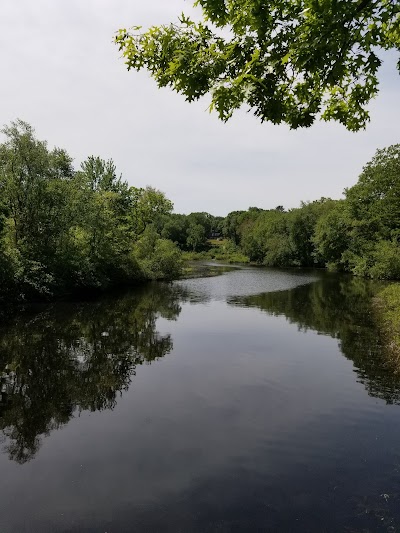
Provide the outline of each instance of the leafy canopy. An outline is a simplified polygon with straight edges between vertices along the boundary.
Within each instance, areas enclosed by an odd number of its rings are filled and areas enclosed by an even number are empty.
[[[182,14],[178,24],[154,26],[142,34],[138,26],[130,30],[120,29],[115,39],[129,69],[147,69],[160,87],[168,86],[180,93],[190,102],[210,93],[212,98],[210,110],[215,109],[222,120],[227,121],[237,109],[245,103],[261,121],[269,121],[275,124],[286,123],[292,128],[309,127],[318,115],[325,120],[336,120],[352,131],[364,128],[369,118],[366,105],[378,92],[377,72],[382,62],[378,55],[380,50],[400,50],[400,2],[396,0],[268,0],[196,0],[195,5],[201,7],[203,20],[197,23]]]
[[[81,165],[80,170],[74,170],[71,157],[61,148],[48,149],[46,142],[37,139],[33,128],[21,119],[0,130],[5,139],[0,145],[0,316],[4,315],[8,304],[25,299],[48,298],[82,288],[99,289],[143,279],[170,278],[179,274],[181,268],[180,252],[172,242],[160,238],[158,233],[154,232],[150,257],[137,254],[139,238],[146,230],[172,211],[173,205],[162,192],[150,187],[143,189],[131,187],[118,174],[113,161],[90,156]]]

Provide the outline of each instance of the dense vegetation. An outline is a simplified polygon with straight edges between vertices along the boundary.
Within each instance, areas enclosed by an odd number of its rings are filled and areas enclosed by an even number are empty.
[[[378,70],[382,62],[382,50],[399,51],[400,45],[400,3],[392,0],[362,0],[348,1],[326,0],[318,2],[311,0],[272,0],[265,2],[258,0],[195,0],[194,4],[201,8],[202,19],[198,24],[182,13],[178,23],[152,27],[143,34],[138,26],[129,31],[121,28],[116,37],[116,42],[122,52],[128,69],[146,69],[161,88],[168,86],[185,97],[187,101],[196,100],[208,93],[212,97],[210,109],[216,109],[220,119],[227,121],[236,109],[245,104],[262,121],[269,121],[275,124],[284,122],[292,128],[309,127],[319,115],[323,120],[337,120],[351,130],[358,130],[364,127],[369,118],[367,104],[378,93]]]
[[[357,184],[345,191],[345,200],[322,199],[303,204],[298,208],[285,211],[281,205],[269,211],[251,207],[246,211],[231,212],[222,222],[222,232],[229,241],[231,247],[246,255],[251,261],[268,266],[283,267],[291,266],[306,267],[325,267],[375,279],[400,279],[400,145],[394,145],[386,149],[378,150],[374,158],[364,167]]]
[[[224,219],[212,217],[206,213],[195,213],[187,216],[170,214],[159,218],[161,235],[176,242],[182,250],[190,250],[197,253],[187,255],[191,258],[214,258],[240,262],[249,261],[271,267],[318,267],[347,272],[360,276],[378,279],[400,279],[400,145],[394,145],[378,151],[372,160],[364,167],[357,184],[345,191],[345,198],[341,200],[322,198],[312,202],[302,203],[300,207],[286,211],[282,206],[269,210],[252,207],[245,211],[235,211],[228,214]]]
[[[245,211],[233,211],[224,218],[201,212],[185,215],[173,213],[173,205],[161,192],[149,187],[143,189],[130,186],[117,174],[114,162],[91,156],[75,171],[72,160],[65,150],[57,148],[50,150],[45,142],[37,140],[31,127],[20,120],[2,129],[5,139],[0,148],[0,300],[2,310],[7,302],[51,297],[82,289],[97,289],[151,279],[172,279],[180,275],[183,258],[211,258],[241,262],[250,261],[267,266],[286,267],[326,267],[362,276],[380,279],[400,279],[400,144],[379,151],[364,168],[357,184],[345,191],[345,199],[339,200],[322,198],[287,211],[282,206],[269,210],[253,207]]]
[[[390,362],[396,367],[398,372],[400,372],[400,283],[392,283],[379,292],[375,299],[375,304],[376,314],[382,330],[386,338],[386,345],[388,349]]]
[[[91,156],[81,166],[79,170],[74,170],[71,157],[64,150],[57,148],[50,150],[45,142],[37,140],[31,126],[21,121],[16,121],[2,130],[6,140],[0,147],[0,299],[4,301],[49,297],[78,289],[103,288],[136,280],[176,277],[180,271],[180,252],[172,241],[161,238],[152,226],[158,218],[172,211],[173,205],[162,193],[151,188],[142,189],[131,187],[117,175],[114,162]]]

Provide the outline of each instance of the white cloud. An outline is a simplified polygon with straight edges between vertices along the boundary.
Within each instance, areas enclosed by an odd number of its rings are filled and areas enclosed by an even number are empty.
[[[127,72],[112,39],[114,32],[121,26],[157,24],[174,20],[182,10],[188,11],[191,3],[178,0],[156,0],[145,2],[122,0],[24,0],[3,0],[0,21],[0,66],[2,75],[1,122],[5,124],[19,116],[36,127],[38,136],[67,149],[78,163],[91,154],[114,159],[119,169],[130,183],[139,186],[150,184],[164,191],[174,202],[177,211],[205,210],[217,214],[256,205],[267,208],[281,204],[289,208],[322,196],[339,197],[344,188],[354,183],[362,167],[372,156],[376,148],[399,142],[397,125],[400,121],[398,98],[400,83],[391,57],[383,70],[381,93],[371,107],[372,119],[366,131],[353,134],[336,124],[318,123],[308,130],[290,131],[284,126],[261,125],[251,114],[240,112],[227,124],[220,123],[215,115],[207,113],[208,99],[191,105],[167,89],[159,90],[146,73]]]

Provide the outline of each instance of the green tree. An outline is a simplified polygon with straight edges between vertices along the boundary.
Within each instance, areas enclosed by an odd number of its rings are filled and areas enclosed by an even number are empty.
[[[14,274],[11,262],[7,252],[4,235],[5,231],[4,229],[6,220],[4,207],[0,198],[0,319],[3,317],[11,300],[16,297],[15,292]]]
[[[205,245],[207,237],[206,235],[206,231],[203,225],[199,224],[191,224],[188,229],[187,236],[187,246],[194,251],[198,251],[201,247]]]
[[[347,203],[351,217],[357,222],[357,231],[359,235],[366,235],[369,239],[373,236],[387,238],[400,235],[400,143],[383,149],[378,150],[370,162],[364,167],[357,184],[345,191]]]
[[[182,267],[182,259],[180,250],[172,241],[160,238],[154,227],[149,224],[145,230],[139,240],[135,243],[133,255],[139,266],[143,279],[158,279],[171,280],[178,277],[181,273]]]
[[[163,220],[161,232],[161,236],[166,239],[168,239],[175,243],[182,249],[186,248],[187,231],[189,222],[186,215],[172,213],[172,214],[165,216]]]
[[[351,224],[350,233],[350,244],[343,257],[348,264],[348,268],[355,274],[359,275],[392,279],[398,279],[398,265],[400,261],[400,249],[399,245],[400,235],[400,143],[378,151],[373,158],[364,168],[356,185],[346,190],[346,202]]]
[[[250,260],[269,266],[290,266],[291,262],[290,258],[292,252],[287,221],[287,214],[276,210],[263,211],[256,217],[256,210],[247,213],[247,216],[242,216],[242,222],[239,228],[240,240],[240,244],[244,252],[249,256]],[[248,217],[253,215],[253,219]]]
[[[70,229],[71,247],[67,254],[66,261],[70,263],[70,267],[77,285],[90,286],[105,286],[134,277],[137,271],[137,266],[131,256],[135,235],[131,220],[134,208],[135,200],[127,183],[117,176],[115,165],[112,160],[105,161],[98,157],[91,156],[81,165],[81,169],[76,173],[73,184],[74,196],[70,206],[74,213],[73,222]]]
[[[225,218],[222,229],[223,229],[223,233],[226,238],[230,239],[237,245],[240,241],[240,226],[247,215],[247,211],[233,211],[228,214]]]
[[[72,158],[62,149],[48,150],[46,142],[37,140],[32,126],[18,119],[2,129],[6,141],[0,145],[0,189],[7,218],[5,241],[8,255],[14,264],[16,282],[20,284],[25,292],[48,293],[54,282],[53,269],[58,260],[58,254],[70,223],[68,206],[70,183],[73,177]]]
[[[145,188],[136,188],[132,187],[131,190],[134,197],[133,225],[137,235],[143,233],[147,225],[152,224],[160,225],[163,217],[173,212],[173,203],[168,199],[166,197],[164,193],[152,187],[148,186]]]
[[[324,212],[318,220],[316,224],[313,239],[316,255],[320,262],[332,268],[346,269],[343,263],[343,254],[349,248],[351,241],[351,236],[350,232],[351,226],[351,221],[348,214],[347,203],[342,200],[337,202],[332,201],[329,209]]]
[[[222,120],[227,121],[236,109],[245,103],[261,121],[270,121],[276,124],[284,122],[293,128],[310,126],[319,115],[325,120],[337,120],[350,130],[357,130],[364,127],[369,117],[366,106],[378,91],[378,69],[382,62],[378,54],[383,50],[400,50],[400,4],[393,0],[365,0],[347,1],[327,0],[319,2],[312,0],[273,0],[266,2],[259,0],[198,0],[194,3],[202,9],[203,21],[196,23],[182,13],[179,23],[150,28],[146,33],[140,33],[140,27],[119,30],[115,40],[124,57],[128,69],[147,69],[160,87],[169,86],[191,102],[210,92],[212,98],[210,108],[215,109]]]
[[[18,119],[1,130],[6,139],[0,146],[0,303],[10,300],[48,297],[80,288],[103,288],[137,279],[151,279],[155,277],[171,277],[181,266],[172,242],[158,240],[149,260],[158,263],[157,272],[143,263],[139,265],[135,252],[135,243],[148,227],[172,211],[172,203],[160,192],[152,188],[140,189],[130,186],[117,174],[114,162],[90,155],[77,172],[73,169],[71,157],[62,149],[49,150],[46,142],[37,139],[32,126]]]
[[[288,232],[292,250],[291,257],[291,262],[293,265],[306,267],[319,266],[324,266],[324,263],[316,252],[314,238],[317,222],[325,212],[329,212],[332,202],[328,199],[323,198],[312,202],[302,203],[300,208],[291,210],[287,215]]]
[[[37,140],[34,135],[34,130],[30,125],[18,119],[2,129],[7,141],[0,145],[0,188],[4,204],[12,224],[13,239],[16,246],[23,245],[30,249],[34,246],[43,246],[43,240],[50,234],[49,225],[55,232],[61,222],[59,216],[60,207],[56,204],[56,195],[54,190],[49,192],[49,188],[57,186],[60,181],[70,179],[73,175],[72,160],[65,151],[56,148],[51,153],[48,149],[46,142]]]
[[[214,221],[214,217],[210,214],[206,212],[193,212],[186,216],[190,225],[195,225],[199,224],[203,226],[206,238],[208,238],[212,232]]]

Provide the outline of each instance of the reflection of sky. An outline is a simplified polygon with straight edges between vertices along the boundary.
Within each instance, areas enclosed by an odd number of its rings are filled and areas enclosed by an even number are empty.
[[[365,131],[350,133],[338,124],[318,123],[308,130],[291,131],[285,126],[261,125],[257,119],[243,110],[225,125],[219,122],[215,114],[208,115],[209,98],[190,105],[167,89],[159,90],[146,73],[127,73],[112,42],[113,33],[122,26],[158,24],[173,21],[181,11],[190,12],[190,3],[183,0],[152,0],[145,2],[125,0],[39,0],[2,0],[0,22],[1,70],[4,80],[0,102],[0,115],[4,123],[20,117],[36,126],[39,137],[66,148],[78,163],[92,154],[113,158],[126,180],[137,186],[154,185],[167,193],[179,212],[202,211],[223,215],[232,210],[258,206],[265,208],[298,206],[300,202],[325,197],[339,198],[344,188],[355,183],[363,165],[371,158],[377,148],[397,143],[400,112],[398,101],[400,79],[395,67],[396,54],[384,54],[385,63],[380,72],[381,91],[377,99],[370,104],[371,122]]]
[[[179,281],[174,283],[176,285],[189,293],[189,298],[193,301],[202,301],[210,299],[215,300],[230,300],[238,296],[246,296],[259,294],[266,292],[285,290],[316,281],[319,278],[315,271],[304,271],[292,269],[288,271],[262,268],[258,269],[252,268],[249,276],[249,268],[237,268],[236,270],[219,276],[208,278],[198,278]]]
[[[244,522],[240,531],[248,531],[252,519],[258,526],[264,521],[270,527],[277,520],[276,531],[334,531],[342,511],[353,504],[352,495],[374,493],[376,497],[393,489],[393,480],[386,474],[393,471],[400,428],[397,423],[398,409],[368,396],[363,386],[357,382],[352,363],[341,355],[337,340],[313,332],[301,333],[283,317],[274,317],[256,309],[231,306],[221,297],[243,289],[244,278],[233,273],[204,281],[211,286],[225,280],[219,295],[204,305],[183,304],[178,321],[158,320],[159,334],[172,334],[174,351],[153,365],[139,367],[129,390],[119,401],[115,410],[92,414],[84,413],[45,440],[39,454],[33,461],[21,467],[1,455],[0,466],[2,474],[0,531],[8,531],[12,520],[16,531],[23,531],[28,521],[33,530],[42,531],[91,531],[204,531],[214,520],[213,532],[221,522],[233,519]],[[255,275],[254,286],[267,281]],[[329,517],[331,521],[323,530],[321,523]],[[280,282],[277,276],[270,288],[278,286]],[[294,275],[293,285],[302,280]],[[226,525],[225,532],[235,529]]]

